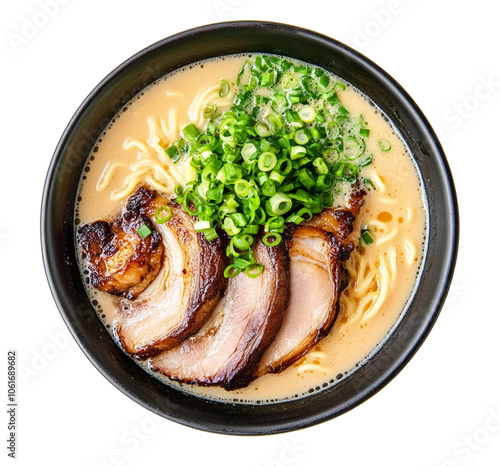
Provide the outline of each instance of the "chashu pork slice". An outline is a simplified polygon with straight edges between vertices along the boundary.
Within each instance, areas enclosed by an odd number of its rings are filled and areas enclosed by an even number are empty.
[[[262,273],[258,278],[250,278],[242,273],[230,279],[225,296],[221,299],[209,320],[197,334],[190,337],[174,349],[163,352],[150,361],[150,367],[174,380],[191,384],[223,386],[228,391],[248,385],[255,377],[255,369],[263,353],[275,336],[280,326],[289,297],[289,269],[287,248],[283,241],[280,245],[273,247],[265,246],[259,238],[254,249],[255,260],[265,266]]]
[[[358,240],[353,236],[354,224],[360,208],[363,204],[366,196],[366,191],[357,186],[350,194],[347,200],[344,208],[326,208],[320,213],[316,215],[308,222],[301,224],[304,225],[317,227],[334,234],[335,238],[341,243],[341,251],[340,260],[347,260],[350,254],[354,249],[354,240]]]
[[[333,325],[338,313],[338,301],[341,288],[341,270],[339,264],[340,244],[333,234],[316,227],[306,226],[301,226],[293,232],[292,242],[289,249],[290,263],[290,298],[281,327],[274,340],[263,355],[257,370],[257,377],[269,372],[274,373],[281,372],[303,356],[320,340],[327,335]]]
[[[340,293],[347,284],[348,276],[342,266],[343,261],[347,260],[354,247],[353,239],[354,222],[366,195],[365,191],[360,188],[353,190],[344,208],[326,209],[309,221],[293,231],[289,252],[290,258],[290,300],[280,330],[275,339],[263,355],[257,370],[258,377],[268,372],[275,373],[281,372],[298,360],[330,332],[338,314]]]
[[[161,270],[153,282],[134,300],[121,299],[119,315],[115,322],[115,331],[121,345],[128,353],[137,358],[150,357],[161,350],[170,349],[190,335],[197,332],[209,316],[225,289],[226,281],[223,275],[226,261],[222,241],[218,238],[208,242],[204,235],[195,231],[193,220],[180,206],[171,203],[157,193],[142,187],[128,200],[127,211],[152,218],[159,206],[166,205],[172,210],[172,218],[163,224],[155,224],[156,229],[162,237],[163,259]]]

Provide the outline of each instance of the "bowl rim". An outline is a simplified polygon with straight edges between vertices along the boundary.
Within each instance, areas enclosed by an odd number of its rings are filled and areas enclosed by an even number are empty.
[[[296,26],[280,23],[264,21],[231,21],[210,24],[186,30],[163,39],[139,51],[114,69],[89,93],[70,120],[59,141],[48,169],[42,197],[41,214],[41,244],[44,267],[50,289],[59,311],[68,328],[79,346],[87,357],[103,376],[122,392],[142,406],[163,417],[187,426],[206,431],[237,435],[252,435],[282,433],[311,426],[338,416],[362,403],[386,386],[406,365],[420,347],[432,328],[442,308],[450,286],[457,259],[459,236],[459,218],[457,197],[450,168],[443,150],[434,131],[421,110],[400,84],[385,71],[365,56],[339,41],[314,31]],[[441,285],[432,298],[431,311],[426,312],[426,319],[422,322],[419,333],[392,364],[391,370],[382,377],[374,381],[346,402],[340,405],[325,409],[320,413],[306,414],[299,419],[276,419],[268,425],[263,426],[256,421],[253,425],[249,419],[240,420],[235,426],[224,426],[207,418],[202,422],[190,419],[181,414],[166,412],[133,391],[121,380],[104,367],[101,360],[75,326],[75,322],[66,313],[66,300],[61,296],[62,291],[57,276],[54,248],[51,229],[51,205],[54,199],[53,188],[57,180],[58,168],[62,162],[65,147],[72,132],[77,128],[82,117],[103,89],[112,83],[133,64],[149,53],[171,46],[177,42],[188,40],[197,35],[244,28],[259,28],[286,31],[326,44],[377,75],[383,81],[384,85],[405,102],[427,136],[434,155],[438,157],[444,183],[443,189],[447,197],[447,203],[450,213],[449,217],[450,229],[447,239],[449,252],[446,268],[443,272]],[[207,406],[217,403],[208,401]],[[427,249],[422,263],[426,261]],[[283,401],[283,405],[294,401]],[[309,400],[309,396],[300,400]]]

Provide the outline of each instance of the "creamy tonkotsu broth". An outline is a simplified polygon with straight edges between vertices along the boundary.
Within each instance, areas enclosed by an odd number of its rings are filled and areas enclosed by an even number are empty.
[[[350,274],[350,280],[340,299],[340,312],[331,332],[301,359],[280,374],[264,374],[246,387],[229,392],[219,387],[202,387],[173,382],[161,375],[152,374],[168,384],[199,396],[246,403],[265,403],[304,396],[334,384],[364,363],[383,342],[400,317],[417,281],[425,243],[426,207],[418,174],[409,152],[395,129],[372,102],[349,84],[345,82],[346,88],[338,93],[341,103],[352,115],[362,115],[370,131],[366,144],[366,152],[373,154],[373,163],[363,168],[362,177],[372,182],[365,201],[360,211],[355,228],[358,233],[364,228],[369,228],[373,237],[373,243],[356,248],[345,265]],[[237,76],[248,56],[226,57],[197,63],[167,76],[150,86],[125,105],[96,143],[83,174],[75,214],[76,226],[100,220],[109,220],[120,214],[134,186],[131,180],[147,185],[151,172],[139,164],[141,156],[152,157],[179,137],[180,129],[192,122],[202,128],[207,123],[202,114],[203,103],[216,103],[220,111],[230,110]],[[115,339],[113,324],[117,316],[119,298],[97,290],[90,285],[85,265],[81,264],[83,277],[90,299],[101,319]],[[231,92],[223,99],[217,95],[222,78],[231,84]],[[180,167],[178,177],[189,180],[189,169]],[[335,205],[343,205],[345,196],[341,193],[335,196]],[[391,146],[389,151],[380,150],[379,140]],[[144,367],[147,371],[147,363],[139,362]]]

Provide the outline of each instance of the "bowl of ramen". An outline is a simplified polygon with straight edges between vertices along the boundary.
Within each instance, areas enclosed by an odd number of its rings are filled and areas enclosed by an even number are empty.
[[[299,429],[331,419],[355,407],[384,387],[410,360],[432,328],[446,297],[455,263],[458,244],[458,208],[452,178],[443,150],[425,117],[401,86],[370,60],[333,39],[294,26],[263,22],[231,22],[205,26],[169,37],[141,51],[109,74],[82,103],[62,136],[49,168],[42,203],[42,248],[47,277],[58,308],[74,338],[95,367],[121,391],[152,412],[185,425],[212,432],[241,435],[271,434]]]

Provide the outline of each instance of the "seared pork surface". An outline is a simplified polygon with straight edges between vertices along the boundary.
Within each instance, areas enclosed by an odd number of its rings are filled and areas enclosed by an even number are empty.
[[[211,317],[198,333],[190,337],[174,349],[161,353],[150,361],[150,367],[174,380],[201,385],[218,385],[230,390],[248,385],[255,377],[255,369],[264,351],[274,338],[280,326],[289,297],[289,262],[285,241],[275,247],[265,246],[259,239],[254,250],[256,261],[264,265],[263,273],[258,278],[248,278],[244,272],[229,280],[228,287],[225,295],[219,302]]]
[[[125,214],[111,223],[100,221],[85,225],[79,229],[77,239],[84,257],[89,274],[90,281],[93,286],[103,291],[130,299],[134,298],[146,288],[158,274],[162,261],[163,249],[161,237],[148,218],[132,212],[125,212]],[[151,234],[144,239],[136,232],[144,223],[151,229]]]
[[[366,196],[366,192],[357,186],[352,192],[347,200],[345,208],[326,208],[320,213],[316,215],[308,222],[303,223],[302,226],[312,226],[317,227],[325,231],[333,233],[335,237],[341,244],[341,260],[347,260],[350,254],[354,249],[354,242],[357,238],[353,238],[354,223]]]

